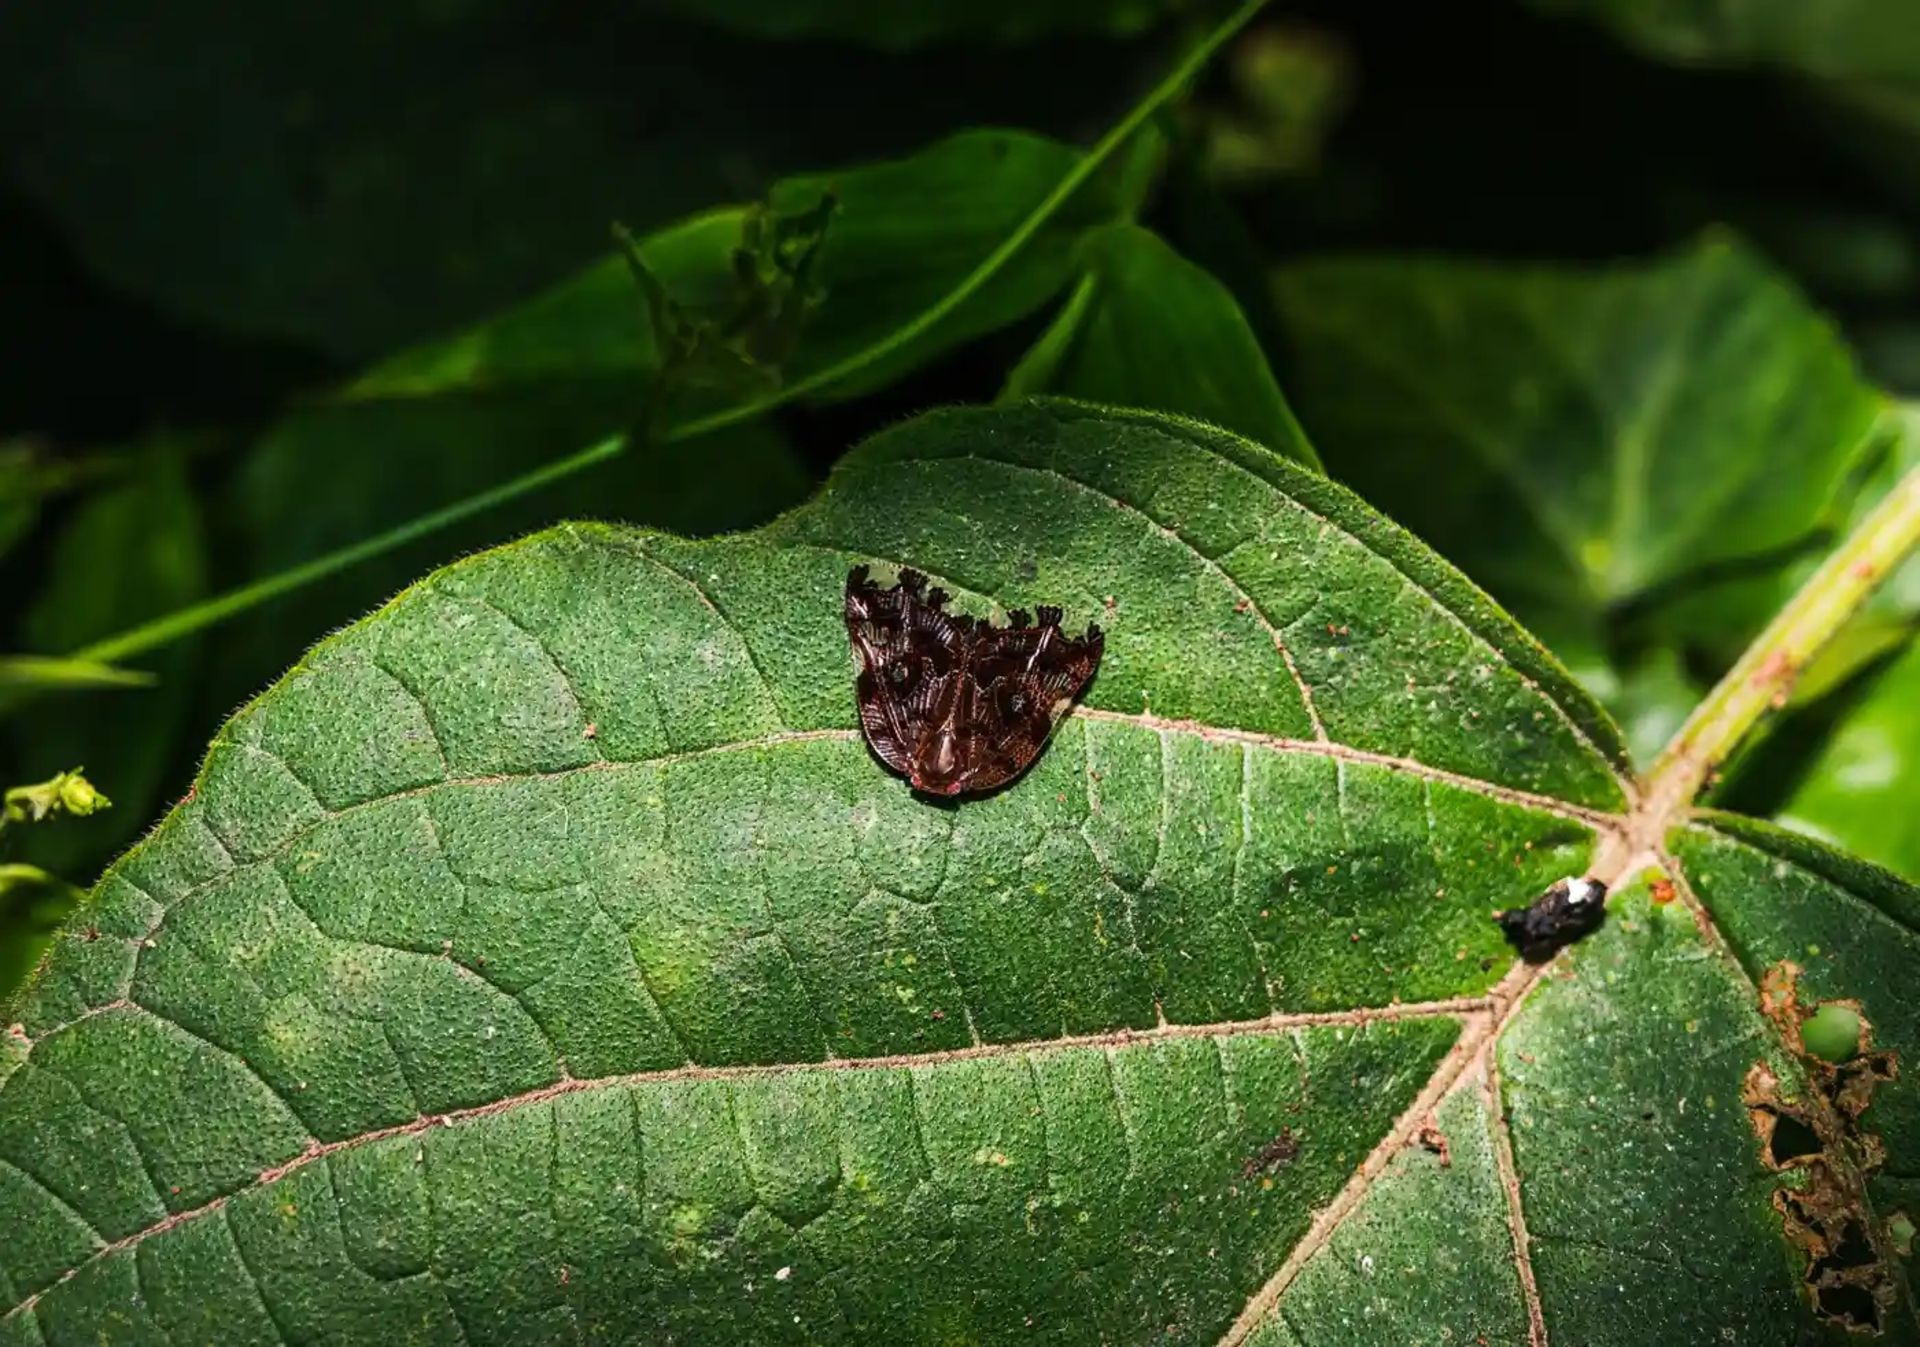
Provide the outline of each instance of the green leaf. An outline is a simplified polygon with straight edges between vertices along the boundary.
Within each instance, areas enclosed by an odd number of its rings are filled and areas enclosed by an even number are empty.
[[[1639,640],[1688,646],[1705,653],[1711,662],[1728,663],[1780,606],[1817,570],[1838,533],[1854,528],[1920,460],[1920,418],[1910,406],[1894,406],[1883,419],[1870,450],[1841,488],[1843,501],[1831,524],[1801,543],[1736,566],[1712,569],[1691,578],[1632,615],[1628,627]],[[1807,699],[1843,682],[1900,642],[1920,608],[1920,558],[1910,556],[1880,582],[1859,620],[1802,675],[1795,692],[1796,701]]]
[[[1299,1347],[1316,1342],[1529,1341],[1527,1301],[1513,1267],[1509,1218],[1525,1220],[1529,1266],[1548,1340],[1593,1343],[1729,1341],[1784,1344],[1811,1340],[1772,1209],[1758,1189],[1755,1137],[1740,1097],[1749,1066],[1774,1054],[1747,980],[1707,949],[1684,906],[1652,903],[1644,880],[1614,900],[1607,925],[1578,948],[1565,977],[1548,978],[1508,1025],[1492,1062],[1435,1117],[1451,1163],[1423,1147],[1404,1152],[1335,1239],[1314,1257],[1252,1341],[1265,1347]],[[1523,1211],[1512,1210],[1501,1173],[1517,1176]]]
[[[1319,461],[1293,416],[1244,315],[1228,290],[1208,273],[1178,255],[1154,234],[1135,225],[1116,225],[1090,233],[1082,243],[1086,281],[1008,381],[1008,394],[1054,393],[1184,415],[1230,429],[1311,467]]]
[[[1079,161],[1078,150],[1019,130],[969,130],[941,140],[906,158],[784,179],[770,189],[764,207],[776,220],[806,217],[829,195],[837,202],[809,271],[819,294],[781,371],[788,383],[816,374],[877,343],[944,297],[1028,217]],[[629,378],[639,387],[660,368],[644,295],[617,254],[539,297],[445,342],[393,358],[357,381],[348,396],[363,398],[503,385],[565,373]],[[1035,238],[949,318],[909,345],[816,395],[828,401],[868,393],[957,345],[1031,314],[1068,282],[1076,239],[1129,206],[1136,189],[1122,172],[1100,175],[1045,224]],[[639,241],[639,252],[669,299],[689,315],[718,323],[738,302],[734,256],[754,227],[755,209],[742,206],[706,211]],[[683,418],[715,407],[711,402],[680,408]],[[747,400],[738,394],[717,405]]]
[[[1920,959],[1920,890],[1889,873],[1799,835],[1736,816],[1707,813],[1673,839],[1676,852],[1693,876],[1700,897],[1751,977],[1771,980],[1778,1000],[1790,993],[1796,1019],[1829,1002],[1850,1002],[1869,1027],[1867,1038],[1876,1058],[1891,1051],[1902,1079],[1884,1079],[1888,1064],[1868,1058],[1847,1068],[1871,1105],[1850,1118],[1846,1110],[1826,1119],[1852,1147],[1852,1173],[1840,1172],[1856,1186],[1845,1212],[1870,1216],[1861,1233],[1873,1234],[1875,1223],[1890,1228],[1920,1203],[1920,1187],[1909,1159],[1920,1144],[1920,1092],[1909,1066],[1920,1047],[1920,1013],[1910,993],[1915,960]],[[1895,1340],[1911,1340],[1914,1331],[1910,1303],[1884,1316]]]
[[[1337,485],[1234,436],[1163,416],[1049,404],[928,414],[856,448],[812,502],[753,533],[702,541],[599,525],[567,526],[445,569],[321,645],[220,733],[191,798],[105,877],[0,1035],[0,1258],[0,1343],[160,1337],[528,1340],[549,1334],[674,1341],[1001,1341],[1039,1330],[1060,1341],[1352,1340],[1442,1336],[1524,1341],[1533,1311],[1558,1342],[1614,1341],[1620,1302],[1591,1288],[1631,1284],[1634,1341],[1697,1341],[1708,1323],[1751,1341],[1812,1339],[1761,1148],[1738,1092],[1750,1070],[1803,1071],[1748,980],[1643,873],[1601,932],[1539,976],[1514,964],[1487,914],[1618,852],[1628,835],[1620,735],[1561,668],[1455,571]],[[870,758],[855,727],[840,598],[852,563],[922,566],[976,614],[1051,601],[1108,629],[1100,675],[1027,777],[954,808],[918,800]],[[1876,987],[1908,986],[1913,960],[1889,945]],[[1539,1216],[1531,1263],[1511,1232]]]
[[[1597,271],[1397,258],[1327,259],[1290,266],[1279,275],[1279,298],[1300,359],[1289,385],[1302,418],[1333,471],[1429,541],[1524,616],[1541,612],[1557,625],[1641,599],[1702,569],[1761,559],[1838,520],[1845,476],[1867,446],[1884,401],[1860,380],[1835,333],[1780,277],[1736,243],[1714,236],[1663,260]]]
[[[1848,699],[1844,716],[1829,730],[1777,812],[1781,823],[1814,834],[1920,882],[1920,832],[1913,827],[1912,785],[1920,771],[1920,645],[1909,645],[1907,651],[1871,674],[1860,696]]]
[[[207,564],[203,522],[179,451],[165,443],[146,449],[114,484],[80,503],[53,544],[43,583],[24,616],[23,633],[29,646],[52,653],[78,649],[94,639],[191,602],[205,593]],[[178,763],[200,666],[200,644],[190,641],[141,660],[153,686],[45,699],[4,721],[10,776],[17,780],[44,779],[81,761],[119,808],[86,821],[33,832],[19,841],[25,858],[56,872],[91,876],[112,851],[140,830],[157,811],[164,791],[185,785],[167,774]]]
[[[939,0],[928,3],[877,6],[854,0],[666,0],[669,6],[690,16],[742,34],[773,39],[832,38],[892,50],[906,50],[938,42],[987,39],[1003,43],[1031,42],[1052,34],[1082,32],[1122,36],[1143,31],[1176,7],[1174,0]]]

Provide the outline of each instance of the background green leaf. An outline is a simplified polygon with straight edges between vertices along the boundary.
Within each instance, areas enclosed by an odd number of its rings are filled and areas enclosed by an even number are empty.
[[[1284,268],[1276,285],[1294,356],[1289,377],[1301,415],[1334,472],[1450,556],[1524,618],[1631,722],[1652,711],[1638,742],[1650,750],[1701,675],[1716,676],[1817,563],[1836,526],[1877,499],[1858,476],[1884,449],[1885,400],[1861,379],[1835,333],[1781,278],[1743,246],[1716,236],[1654,263],[1592,271],[1402,258],[1319,258]]]
[[[1297,347],[1295,393],[1303,418],[1338,474],[1459,560],[1468,571],[1523,612],[1552,608],[1594,614],[1712,564],[1752,558],[1795,543],[1834,514],[1836,494],[1881,411],[1881,399],[1859,379],[1831,329],[1750,252],[1716,238],[1659,263],[1598,274],[1406,259],[1332,259],[1291,266],[1278,279],[1283,313]],[[1445,472],[1416,472],[1421,463],[1445,463]]]
[[[1689,0],[1532,0],[1536,7],[1547,12],[1602,21],[1634,44],[1662,58],[1686,62],[1782,64],[1809,74],[1832,77],[1920,77],[1920,33],[1904,0],[1837,0],[1812,6],[1792,0],[1759,0],[1739,5],[1702,5]]]
[[[783,179],[769,190],[765,205],[777,217],[813,211],[828,194],[836,201],[814,269],[823,296],[801,330],[797,349],[781,372],[789,383],[829,369],[893,333],[953,290],[1061,181],[1079,160],[1079,151],[1026,132],[979,129],[960,133],[902,159]],[[354,382],[347,394],[355,399],[476,389],[555,378],[629,379],[637,395],[659,364],[642,297],[622,258],[612,256],[548,292],[452,338],[397,355]],[[1067,282],[1075,243],[1085,231],[1131,209],[1140,190],[1125,154],[1117,170],[1100,176],[1045,224],[1033,240],[951,317],[917,340],[818,394],[831,400],[873,391],[962,342],[1009,324],[1038,308]],[[639,250],[670,296],[694,315],[721,315],[734,295],[732,256],[749,221],[747,207],[706,211],[642,239]],[[682,411],[712,411],[711,401]]]
[[[1290,458],[1317,468],[1319,461],[1292,414],[1254,334],[1231,293],[1207,272],[1182,258],[1151,232],[1135,225],[1118,225],[1088,233],[1081,245],[1086,279],[1008,380],[1006,393],[1018,395],[1052,392],[1099,402],[1125,404],[1188,416],[1235,431]]]
[[[1829,841],[1920,881],[1920,843],[1906,799],[1907,788],[1920,764],[1920,646],[1908,645],[1905,652],[1864,673],[1858,687],[1836,695],[1837,704],[1818,721],[1819,734],[1799,740],[1804,758],[1784,799],[1772,803],[1772,811],[1781,822]],[[1746,803],[1747,791],[1737,787],[1731,799]],[[1793,737],[1797,726],[1791,722],[1780,732]]]
[[[562,277],[602,252],[610,220],[645,231],[807,164],[886,154],[982,117],[1047,127],[1084,112],[1088,85],[1124,89],[1132,63],[1112,43],[1093,45],[1071,92],[1047,77],[1060,53],[1013,49],[971,66],[878,56],[849,47],[750,46],[643,6],[607,6],[559,23],[501,1],[334,4],[323,18],[274,7],[236,13],[212,0],[194,0],[160,26],[102,4],[85,13],[14,8],[0,25],[0,51],[12,53],[0,82],[0,137],[11,178],[63,224],[90,264],[119,285],[214,327],[308,343],[343,361],[361,362],[475,319]],[[835,96],[792,97],[801,82]]]

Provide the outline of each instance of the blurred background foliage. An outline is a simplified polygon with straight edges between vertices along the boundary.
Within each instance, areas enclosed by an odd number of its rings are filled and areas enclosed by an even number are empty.
[[[0,670],[0,785],[32,785],[80,765],[114,806],[12,823],[0,837],[0,986],[72,895],[184,790],[216,725],[318,639],[439,563],[565,517],[601,516],[699,534],[754,526],[804,497],[859,436],[930,404],[1050,392],[1177,411],[1228,426],[1344,480],[1442,551],[1511,608],[1615,710],[1640,754],[1651,754],[1837,536],[1920,451],[1904,400],[1920,396],[1920,29],[1909,0],[1476,0],[1448,7],[1273,3],[950,312],[940,302],[1012,236],[1220,11],[1196,0],[663,0],[541,9],[494,0],[342,0],[321,8],[32,2],[0,10],[0,563],[8,637]],[[1718,801],[1817,831],[1920,880],[1914,763],[1920,756],[1920,569],[1909,566],[1814,670],[1768,736],[1728,770]],[[37,663],[358,542],[628,431],[627,452],[103,671]]]

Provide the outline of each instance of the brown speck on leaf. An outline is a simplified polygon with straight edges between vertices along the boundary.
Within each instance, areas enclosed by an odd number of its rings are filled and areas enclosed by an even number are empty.
[[[1361,939],[1361,935],[1359,932],[1350,933],[1350,943],[1358,943]]]
[[[1877,572],[1870,562],[1862,561],[1856,563],[1851,569],[1852,577],[1864,583],[1870,583],[1876,578]]]
[[[100,939],[101,933],[97,926],[89,925],[81,933],[81,939],[86,943],[93,943]]]
[[[1237,613],[1244,613],[1250,610],[1252,606],[1250,599],[1243,598],[1235,602],[1234,609]]]
[[[1300,1145],[1291,1128],[1283,1128],[1278,1135],[1255,1151],[1243,1165],[1242,1177],[1248,1179],[1257,1174],[1271,1174],[1290,1165],[1298,1157]]]
[[[1653,902],[1657,905],[1667,905],[1676,900],[1676,890],[1674,885],[1669,879],[1662,878],[1652,881],[1650,887],[1650,895]]]
[[[1112,595],[1108,595],[1103,599],[1104,606],[1107,610],[1112,611],[1117,607],[1117,601],[1116,597]]]
[[[571,1278],[571,1269],[566,1265],[562,1265],[559,1271],[559,1283],[564,1286],[570,1284]]]
[[[593,722],[588,722],[585,726],[583,732],[583,737],[589,740],[595,739],[597,735],[597,723]]]
[[[943,1010],[936,1008],[931,1011],[931,1017],[935,1020],[944,1020],[946,1014]]]
[[[1416,1138],[1422,1147],[1438,1157],[1441,1168],[1451,1168],[1451,1154],[1449,1140],[1430,1115],[1416,1134]]]

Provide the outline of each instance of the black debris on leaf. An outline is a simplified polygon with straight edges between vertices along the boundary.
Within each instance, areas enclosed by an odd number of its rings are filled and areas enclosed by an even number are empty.
[[[1569,876],[1556,881],[1526,908],[1493,913],[1512,946],[1529,962],[1544,962],[1562,947],[1597,930],[1604,917],[1606,886],[1592,879]]]

